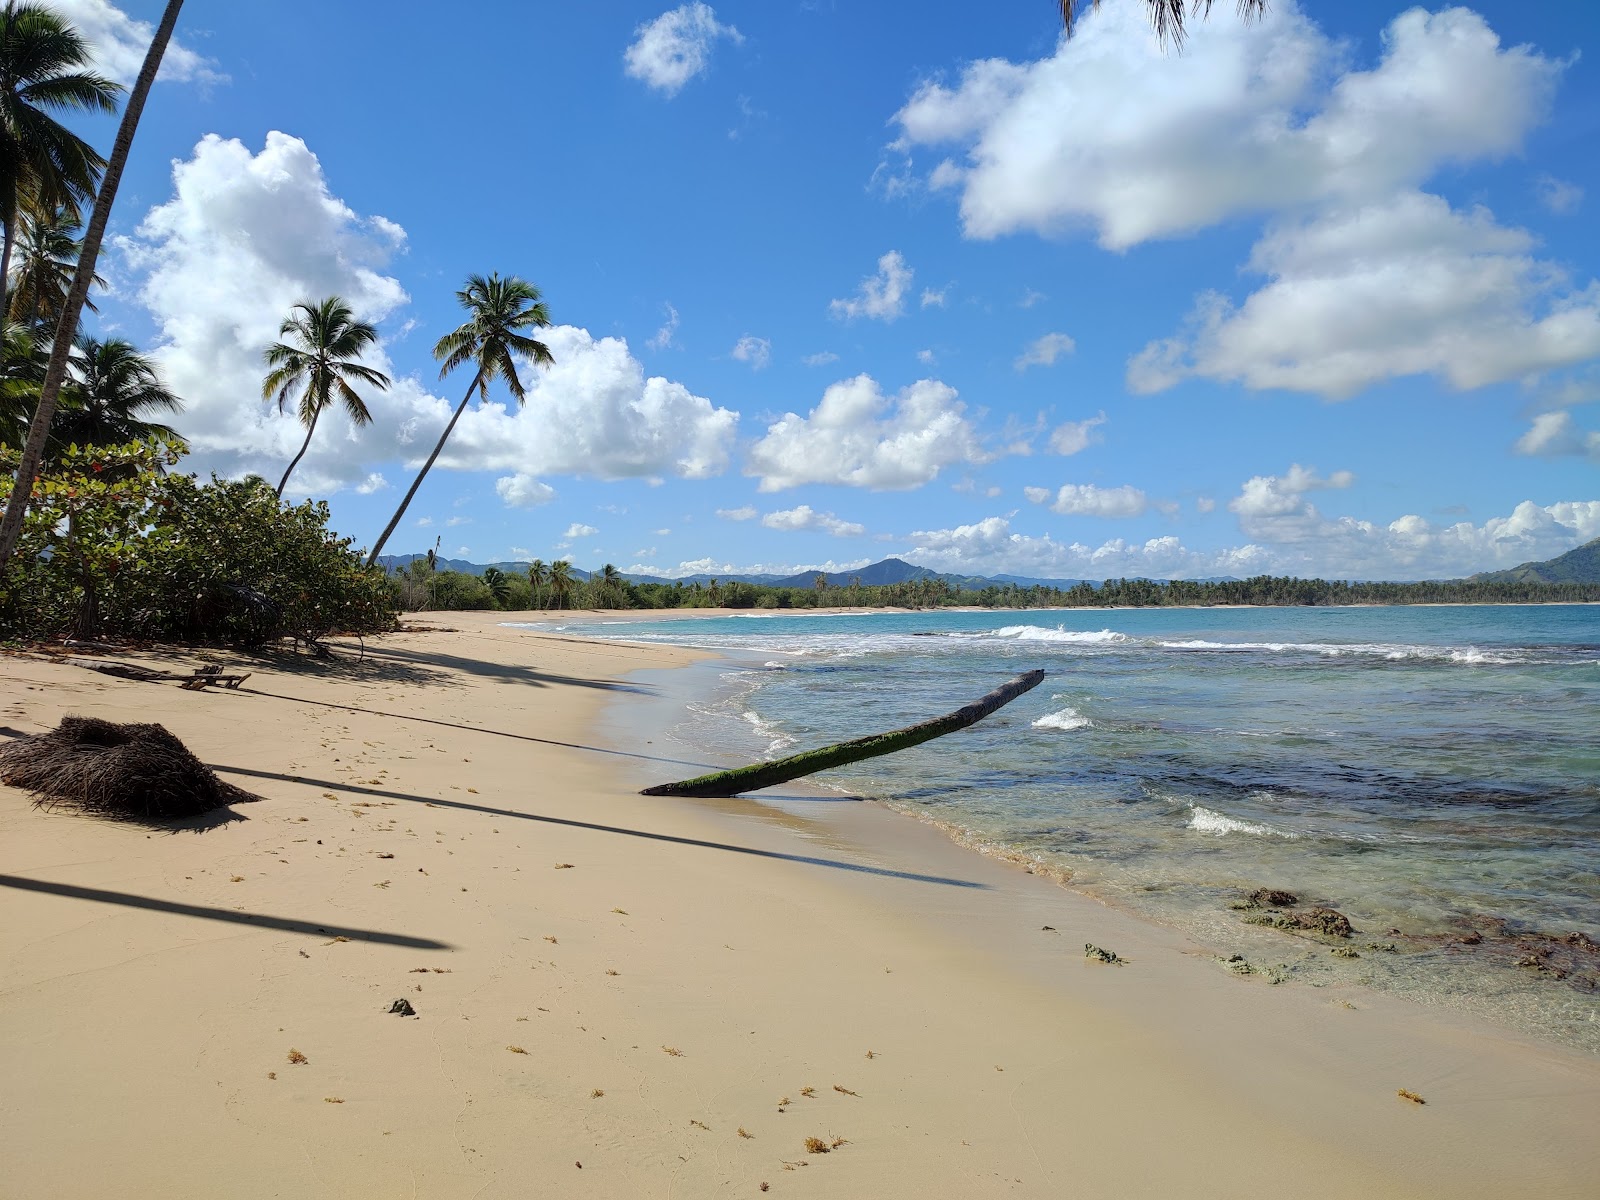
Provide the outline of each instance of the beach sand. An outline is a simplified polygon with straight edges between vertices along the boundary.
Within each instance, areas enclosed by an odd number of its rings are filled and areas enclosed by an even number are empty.
[[[240,691],[189,692],[27,657],[0,659],[0,733],[35,734],[69,713],[163,723],[227,779],[261,796],[226,819],[161,831],[34,809],[18,790],[0,791],[0,1197],[722,1197],[1420,1197],[1593,1196],[1600,1169],[1600,1061],[1362,990],[1281,986],[1232,975],[1205,948],[950,841],[937,830],[869,803],[661,800],[635,795],[640,780],[683,778],[700,768],[614,731],[646,681],[700,657],[683,649],[596,643],[499,626],[506,613],[407,617],[411,630],[367,643],[365,659],[256,658]],[[1084,942],[1115,949],[1126,966],[1085,961]],[[394,1000],[409,1000],[417,1017],[389,1015]]]

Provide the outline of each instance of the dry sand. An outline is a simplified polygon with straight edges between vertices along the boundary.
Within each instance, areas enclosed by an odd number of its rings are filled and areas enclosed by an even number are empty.
[[[258,662],[241,692],[193,693],[27,658],[0,659],[0,732],[41,732],[67,713],[162,722],[226,777],[263,797],[228,820],[167,832],[36,810],[13,788],[0,794],[0,1197],[707,1197],[773,1195],[828,1197],[1589,1197],[1600,1177],[1600,1061],[1362,992],[1279,987],[1230,975],[1201,947],[951,843],[936,831],[872,805],[834,803],[819,822],[801,804],[657,801],[632,794],[639,778],[675,779],[700,765],[657,760],[653,744],[614,749],[596,738],[604,707],[628,696],[628,673],[690,662],[689,651],[590,643],[498,627],[487,614],[442,614],[369,647],[364,663]],[[1115,948],[1128,966],[1085,962],[1085,941]],[[419,1016],[387,1014],[402,997]]]

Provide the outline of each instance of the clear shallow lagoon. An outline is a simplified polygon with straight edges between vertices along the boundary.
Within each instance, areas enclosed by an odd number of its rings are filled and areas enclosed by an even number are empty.
[[[673,737],[732,762],[884,730],[947,711],[1033,666],[1048,671],[1042,686],[974,728],[913,750],[827,773],[818,780],[931,818],[983,848],[1024,855],[1084,890],[1186,929],[1216,946],[1314,985],[1356,980],[1483,1012],[1540,1034],[1600,1051],[1600,1014],[1593,955],[1544,954],[1555,970],[1514,964],[1547,944],[1529,936],[1600,933],[1600,606],[887,612],[876,615],[752,616],[647,622],[572,621],[559,627],[582,635],[705,647],[729,656],[721,691],[688,711]],[[1350,914],[1361,959],[1331,959],[1327,945],[1246,924],[1229,904],[1259,886],[1282,887]]]

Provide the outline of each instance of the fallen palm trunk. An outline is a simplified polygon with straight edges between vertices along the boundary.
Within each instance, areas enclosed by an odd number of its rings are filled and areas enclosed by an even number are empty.
[[[780,784],[815,772],[902,750],[972,725],[1038,685],[1045,678],[1042,669],[1024,673],[972,703],[943,716],[891,732],[855,739],[780,759],[647,788],[640,794],[709,797],[728,797]]]

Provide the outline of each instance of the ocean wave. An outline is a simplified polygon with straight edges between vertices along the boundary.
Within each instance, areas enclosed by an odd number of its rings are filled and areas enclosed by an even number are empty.
[[[1081,644],[1118,644],[1132,641],[1129,635],[1108,629],[1096,631],[1084,631],[1068,630],[1062,625],[1053,629],[1035,625],[1014,625],[1000,628],[985,636],[1023,641],[1036,641]]]
[[[796,739],[784,733],[754,711],[746,711],[741,714],[743,718],[759,736],[768,740],[766,753],[771,754],[796,744]]]
[[[1069,706],[1058,712],[1047,714],[1032,722],[1032,727],[1068,731],[1093,727],[1092,720],[1083,716],[1075,709]]]
[[[1163,649],[1245,653],[1301,653],[1335,658],[1346,657],[1380,658],[1389,661],[1447,662],[1469,665],[1506,665],[1529,664],[1543,661],[1518,650],[1487,650],[1472,646],[1459,647],[1380,643],[1348,643],[1222,642],[1194,639],[1162,642],[1156,643]]]
[[[1197,804],[1191,804],[1188,828],[1200,832],[1219,836],[1232,833],[1241,833],[1256,836],[1270,836],[1296,840],[1300,835],[1292,831],[1278,829],[1268,825],[1230,817]]]

